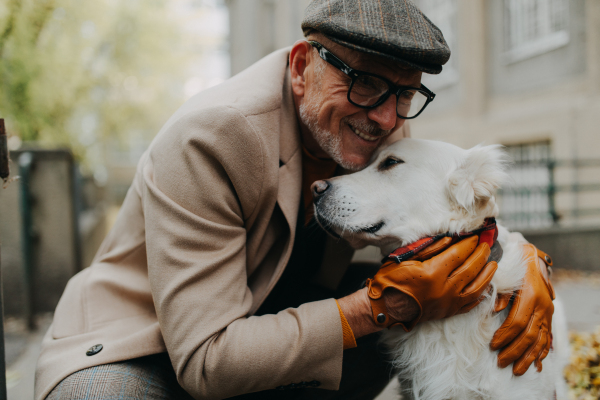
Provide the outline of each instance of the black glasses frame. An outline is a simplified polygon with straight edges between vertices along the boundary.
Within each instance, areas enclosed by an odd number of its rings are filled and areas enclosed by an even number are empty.
[[[430,102],[434,100],[436,94],[423,85],[418,88],[409,86],[399,86],[381,76],[374,74],[354,69],[350,67],[340,59],[328,50],[320,43],[315,41],[308,41],[309,44],[317,49],[320,57],[327,62],[351,78],[351,83],[348,90],[347,98],[350,103],[360,108],[369,109],[375,108],[382,104],[394,93],[398,103],[400,94],[407,90],[416,90],[423,94],[427,99],[420,111],[412,117],[407,117],[401,116],[396,109],[397,116],[402,119],[413,119],[420,115]],[[374,77],[383,81],[388,84],[388,90],[372,105],[367,106],[358,104],[351,100],[350,95],[357,78],[364,75]]]

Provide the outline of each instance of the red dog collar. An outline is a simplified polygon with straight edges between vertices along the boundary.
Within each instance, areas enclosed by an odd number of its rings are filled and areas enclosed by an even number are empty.
[[[398,263],[407,260],[428,246],[445,237],[451,237],[457,241],[470,236],[479,235],[479,240],[478,244],[487,243],[491,249],[496,241],[498,234],[498,230],[495,218],[491,217],[484,220],[484,225],[480,228],[471,232],[464,232],[452,234],[447,232],[442,234],[423,238],[406,246],[398,248],[391,253],[381,261],[393,260]]]

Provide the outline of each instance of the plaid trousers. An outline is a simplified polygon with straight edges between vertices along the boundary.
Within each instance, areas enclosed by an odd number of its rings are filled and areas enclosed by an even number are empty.
[[[193,398],[179,386],[167,353],[154,355],[85,369],[68,376],[47,396],[46,400],[188,400]],[[358,347],[344,351],[340,389],[336,391],[313,388],[302,388],[291,390],[268,390],[236,396],[230,400],[372,400],[384,389],[395,374],[387,359],[386,351],[379,342],[379,334],[371,334],[357,340]],[[304,302],[333,297],[337,298],[345,296],[360,287],[359,283],[376,272],[379,265],[351,264],[337,291],[331,292],[310,284],[303,271],[298,268],[287,268],[277,285],[256,314],[260,315],[275,313],[287,307],[296,307]],[[304,268],[308,264],[297,263]]]
[[[56,386],[46,398],[46,400],[186,400],[193,399],[179,385],[166,353],[88,368],[77,372],[69,376]],[[394,375],[389,364],[385,360],[384,351],[378,343],[379,335],[375,334],[359,338],[357,348],[345,350],[342,369],[342,380],[338,391],[327,390],[315,388],[301,388],[293,390],[279,390],[275,389],[235,396],[232,400],[372,400],[384,389]]]
[[[191,396],[184,391],[179,385],[169,359],[166,353],[154,355],[121,362],[97,366],[85,369],[72,374],[59,383],[46,398],[46,400],[158,400],[192,400]]]

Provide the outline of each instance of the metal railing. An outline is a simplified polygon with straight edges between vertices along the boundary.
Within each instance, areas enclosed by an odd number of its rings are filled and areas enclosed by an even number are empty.
[[[4,329],[3,298],[2,290],[1,267],[0,270],[0,400],[7,400],[6,377],[5,352]],[[7,139],[4,121],[4,119],[0,119],[0,180],[4,182],[9,176],[9,157],[7,143]]]
[[[506,185],[499,191],[498,198],[500,206],[500,216],[506,226],[513,228],[528,228],[532,229],[556,226],[568,221],[572,226],[584,222],[585,218],[596,216],[600,217],[600,159],[579,159],[572,160],[523,161],[512,164],[508,172],[513,178],[513,182]],[[598,197],[598,201],[588,200],[582,203],[581,199],[583,195]]]

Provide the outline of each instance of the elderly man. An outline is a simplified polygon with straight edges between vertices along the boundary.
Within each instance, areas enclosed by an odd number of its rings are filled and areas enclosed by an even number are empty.
[[[460,242],[450,247],[424,250],[440,254],[427,262],[434,271],[449,263],[453,269],[469,270],[473,280],[443,293],[416,292],[391,288],[376,302],[359,283],[377,271],[348,266],[353,251],[343,242],[332,240],[313,223],[310,184],[338,173],[362,169],[376,150],[386,142],[406,137],[405,121],[419,115],[435,95],[420,83],[422,73],[439,73],[451,54],[440,31],[408,0],[314,0],[308,8],[302,27],[309,41],[299,41],[290,49],[279,50],[217,87],[200,93],[182,106],[161,130],[139,163],[138,170],[115,225],[97,253],[92,265],[71,279],[57,307],[53,323],[45,338],[37,369],[36,399],[189,398],[315,398],[372,399],[387,385],[391,375],[374,333],[397,322],[408,329],[433,311],[442,318],[474,308],[496,269],[495,262],[487,262],[490,251],[486,243],[469,249]],[[539,369],[546,352],[552,308],[551,296],[537,265],[532,265],[525,288],[516,294],[511,314],[494,339],[501,367],[513,363],[514,374],[523,374],[534,361]],[[447,273],[439,273],[439,280],[447,280]]]

